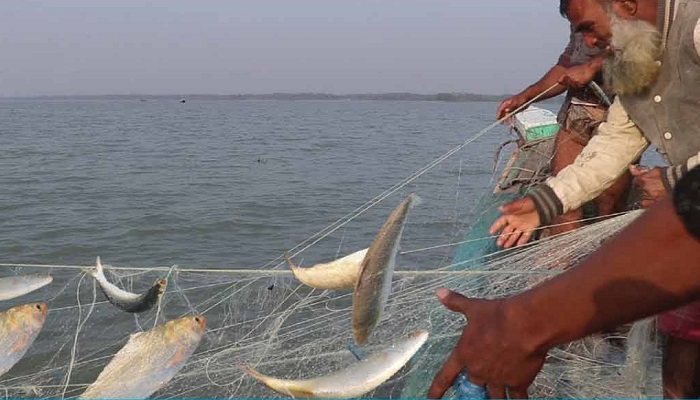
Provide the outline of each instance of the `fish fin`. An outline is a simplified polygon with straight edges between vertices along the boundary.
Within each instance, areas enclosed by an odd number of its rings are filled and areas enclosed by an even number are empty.
[[[10,351],[11,353],[15,353],[22,350],[26,345],[28,340],[28,335],[20,335],[20,337],[13,345]]]
[[[168,368],[172,367],[180,363],[187,358],[187,356],[185,352],[185,349],[181,348],[179,348],[171,358],[167,361],[166,366]]]
[[[346,345],[347,348],[350,352],[357,360],[357,361],[361,361],[366,358],[365,352],[358,346],[355,344],[351,342]]]

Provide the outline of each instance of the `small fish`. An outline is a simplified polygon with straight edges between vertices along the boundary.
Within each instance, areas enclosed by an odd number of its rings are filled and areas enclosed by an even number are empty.
[[[319,398],[352,398],[361,396],[375,389],[390,378],[406,364],[427,340],[429,334],[425,331],[419,331],[406,338],[400,340],[389,347],[343,369],[325,376],[307,380],[286,380],[266,376],[248,367],[243,367],[245,372],[269,388],[284,395],[294,397]]]
[[[13,276],[0,278],[0,300],[7,300],[22,296],[45,286],[52,282],[53,278],[49,275],[29,274],[30,275]]]
[[[341,290],[346,289],[351,290],[356,286],[362,262],[368,250],[364,249],[328,263],[318,264],[308,268],[301,268],[295,265],[287,252],[285,257],[293,273],[298,280],[307,285],[319,289]]]
[[[96,261],[96,268],[87,272],[96,279],[103,293],[109,301],[111,303],[124,311],[132,313],[138,313],[146,311],[153,307],[164,293],[168,282],[164,279],[158,279],[152,287],[144,294],[135,294],[121,289],[108,281],[105,276],[99,255]]]
[[[0,375],[4,374],[12,368],[24,355],[32,344],[43,327],[48,306],[44,303],[32,303],[14,307],[4,312],[0,313]]]
[[[379,321],[383,310],[388,300],[391,290],[391,285],[397,257],[400,247],[400,241],[408,212],[419,200],[416,195],[411,194],[392,211],[373,242],[362,262],[360,274],[353,293],[353,332],[356,343],[360,345],[364,344]]]
[[[177,373],[181,369],[200,343],[205,331],[206,321],[202,315],[190,315],[164,323],[149,331],[132,335],[127,343],[111,360],[96,379],[81,396],[81,398],[146,398],[167,384]]]

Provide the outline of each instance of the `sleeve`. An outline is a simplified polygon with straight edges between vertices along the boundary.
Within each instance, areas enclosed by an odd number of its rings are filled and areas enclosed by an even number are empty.
[[[694,168],[700,164],[700,153],[699,153],[689,158],[687,162],[679,165],[675,165],[666,167],[662,176],[664,185],[669,193],[671,192],[684,175]]]
[[[675,210],[686,228],[696,239],[700,240],[700,168],[694,168],[685,175],[678,183],[674,191],[673,201]]]
[[[607,120],[599,126],[598,132],[590,141],[573,163],[565,168],[555,177],[549,178],[546,183],[534,189],[529,195],[533,200],[538,211],[542,225],[548,224],[556,216],[580,207],[584,203],[596,197],[613,184],[646,149],[649,145],[648,141],[630,118],[617,97],[609,110]]]

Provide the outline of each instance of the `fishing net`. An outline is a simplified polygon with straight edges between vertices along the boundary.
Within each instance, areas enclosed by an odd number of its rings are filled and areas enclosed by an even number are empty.
[[[208,328],[205,338],[185,367],[156,397],[263,397],[276,395],[242,373],[240,365],[249,365],[269,375],[292,378],[307,378],[330,373],[356,361],[351,329],[351,293],[316,290],[297,283],[286,270],[254,271],[202,271],[183,269],[134,270],[110,269],[109,278],[129,290],[141,292],[157,278],[168,275],[169,288],[158,309],[137,315],[123,313],[105,301],[94,285],[81,271],[57,267],[51,272],[55,280],[50,289],[50,313],[42,333],[24,358],[1,382],[7,397],[36,396],[45,397],[76,396],[83,392],[115,353],[126,343],[129,333],[150,329],[157,320],[169,320],[187,313],[201,313],[206,316]],[[465,322],[461,316],[446,311],[433,296],[437,287],[447,287],[470,296],[495,297],[513,294],[539,283],[566,267],[574,265],[638,215],[631,212],[520,250],[499,252],[430,270],[401,270],[396,273],[389,303],[380,323],[363,352],[369,353],[420,329],[428,329],[432,336],[419,354],[398,374],[370,395],[376,397],[422,397],[437,368],[455,343]],[[642,329],[628,337],[628,328],[620,328],[553,350],[544,369],[532,389],[533,395],[551,397],[624,397],[660,394],[657,348],[629,347],[628,339],[649,347],[650,329]],[[47,299],[45,293],[28,295],[23,301]],[[36,267],[14,268],[15,273],[38,272]]]
[[[389,210],[410,192],[416,191],[425,201],[410,214],[388,305],[368,344],[360,349],[354,345],[351,331],[352,292],[312,289],[296,281],[279,257],[257,269],[188,267],[105,266],[108,280],[129,291],[142,294],[158,278],[168,277],[167,292],[156,308],[138,315],[124,313],[107,302],[83,266],[33,265],[5,265],[4,274],[50,273],[55,279],[51,286],[7,303],[5,307],[33,301],[48,301],[49,311],[44,329],[22,360],[8,373],[0,378],[0,386],[6,397],[79,397],[132,334],[153,328],[157,324],[192,312],[207,317],[207,333],[197,350],[174,379],[152,397],[279,397],[243,372],[240,367],[245,364],[267,375],[293,379],[313,378],[341,369],[363,357],[419,330],[429,330],[430,338],[416,356],[398,373],[367,397],[424,397],[433,376],[458,339],[465,321],[462,316],[448,311],[435,299],[434,290],[443,286],[470,296],[491,298],[511,295],[536,285],[579,262],[640,214],[632,212],[605,219],[570,233],[546,238],[515,250],[499,251],[486,230],[497,214],[497,206],[519,194],[482,195],[469,202],[454,194],[464,193],[463,171],[484,168],[481,159],[472,166],[440,166],[458,179],[456,185],[428,181],[416,185],[412,176],[294,248],[295,258],[304,267],[367,247],[373,238],[348,234],[353,224],[374,225],[378,229]],[[531,389],[531,395],[538,397],[621,397],[660,396],[660,359],[652,322],[648,321],[595,335],[551,351],[544,368]],[[454,197],[455,210],[434,210],[429,207],[434,196]],[[443,237],[420,233],[430,220],[437,220]],[[480,183],[481,191],[494,181]]]

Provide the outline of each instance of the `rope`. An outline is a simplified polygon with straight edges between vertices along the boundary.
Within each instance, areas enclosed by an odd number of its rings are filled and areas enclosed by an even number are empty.
[[[556,83],[533,98],[521,106],[480,131],[462,143],[454,147],[441,156],[420,169],[411,175],[375,197],[366,203],[347,214],[325,228],[308,238],[289,250],[292,257],[296,256],[330,235],[334,232],[350,222],[388,197],[420,177],[444,161],[481,137],[510,118],[541,98],[560,85]],[[283,259],[281,255],[262,266],[263,269],[273,264],[278,260]],[[280,267],[284,261],[275,264],[274,268]]]

